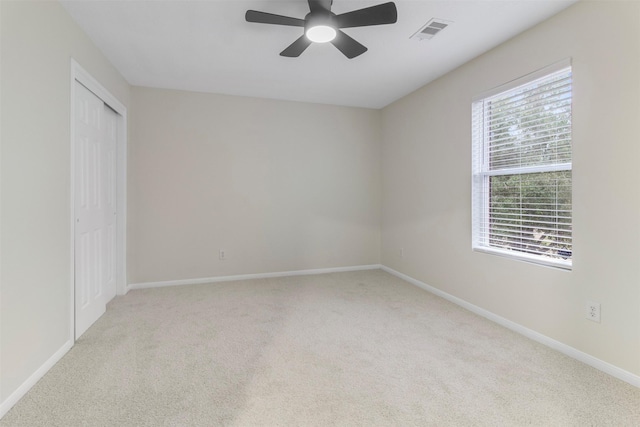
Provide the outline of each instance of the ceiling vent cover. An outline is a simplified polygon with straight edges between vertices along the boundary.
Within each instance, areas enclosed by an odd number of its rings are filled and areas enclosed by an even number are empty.
[[[446,20],[435,18],[430,20],[414,34],[410,38],[415,38],[421,41],[430,39],[440,32],[453,23],[454,22]]]

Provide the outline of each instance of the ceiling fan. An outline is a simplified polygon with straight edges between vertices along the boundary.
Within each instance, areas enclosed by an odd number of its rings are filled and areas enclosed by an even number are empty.
[[[252,10],[247,11],[245,17],[248,22],[304,27],[304,34],[280,53],[281,56],[290,57],[299,57],[313,42],[320,43],[330,42],[348,58],[352,59],[366,52],[367,48],[343,32],[341,28],[359,27],[395,23],[397,19],[397,10],[394,3],[390,2],[337,15],[330,11],[333,0],[307,0],[311,12],[302,19]]]

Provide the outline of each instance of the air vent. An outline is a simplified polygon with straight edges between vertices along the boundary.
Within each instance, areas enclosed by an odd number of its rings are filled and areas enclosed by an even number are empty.
[[[443,20],[441,19],[434,18],[429,21],[414,34],[410,38],[415,38],[421,41],[430,39],[453,23],[452,21]]]

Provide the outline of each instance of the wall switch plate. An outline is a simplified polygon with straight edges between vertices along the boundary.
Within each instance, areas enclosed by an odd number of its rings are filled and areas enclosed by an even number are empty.
[[[595,322],[600,323],[600,307],[601,309],[600,303],[595,302],[591,301],[587,301],[586,304],[586,318]]]

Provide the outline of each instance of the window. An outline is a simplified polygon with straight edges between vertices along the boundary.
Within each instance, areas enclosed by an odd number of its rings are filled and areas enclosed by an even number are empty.
[[[572,117],[572,75],[568,59],[474,98],[472,106],[473,168],[473,249],[528,261],[570,269],[572,262],[572,143],[571,121]]]

